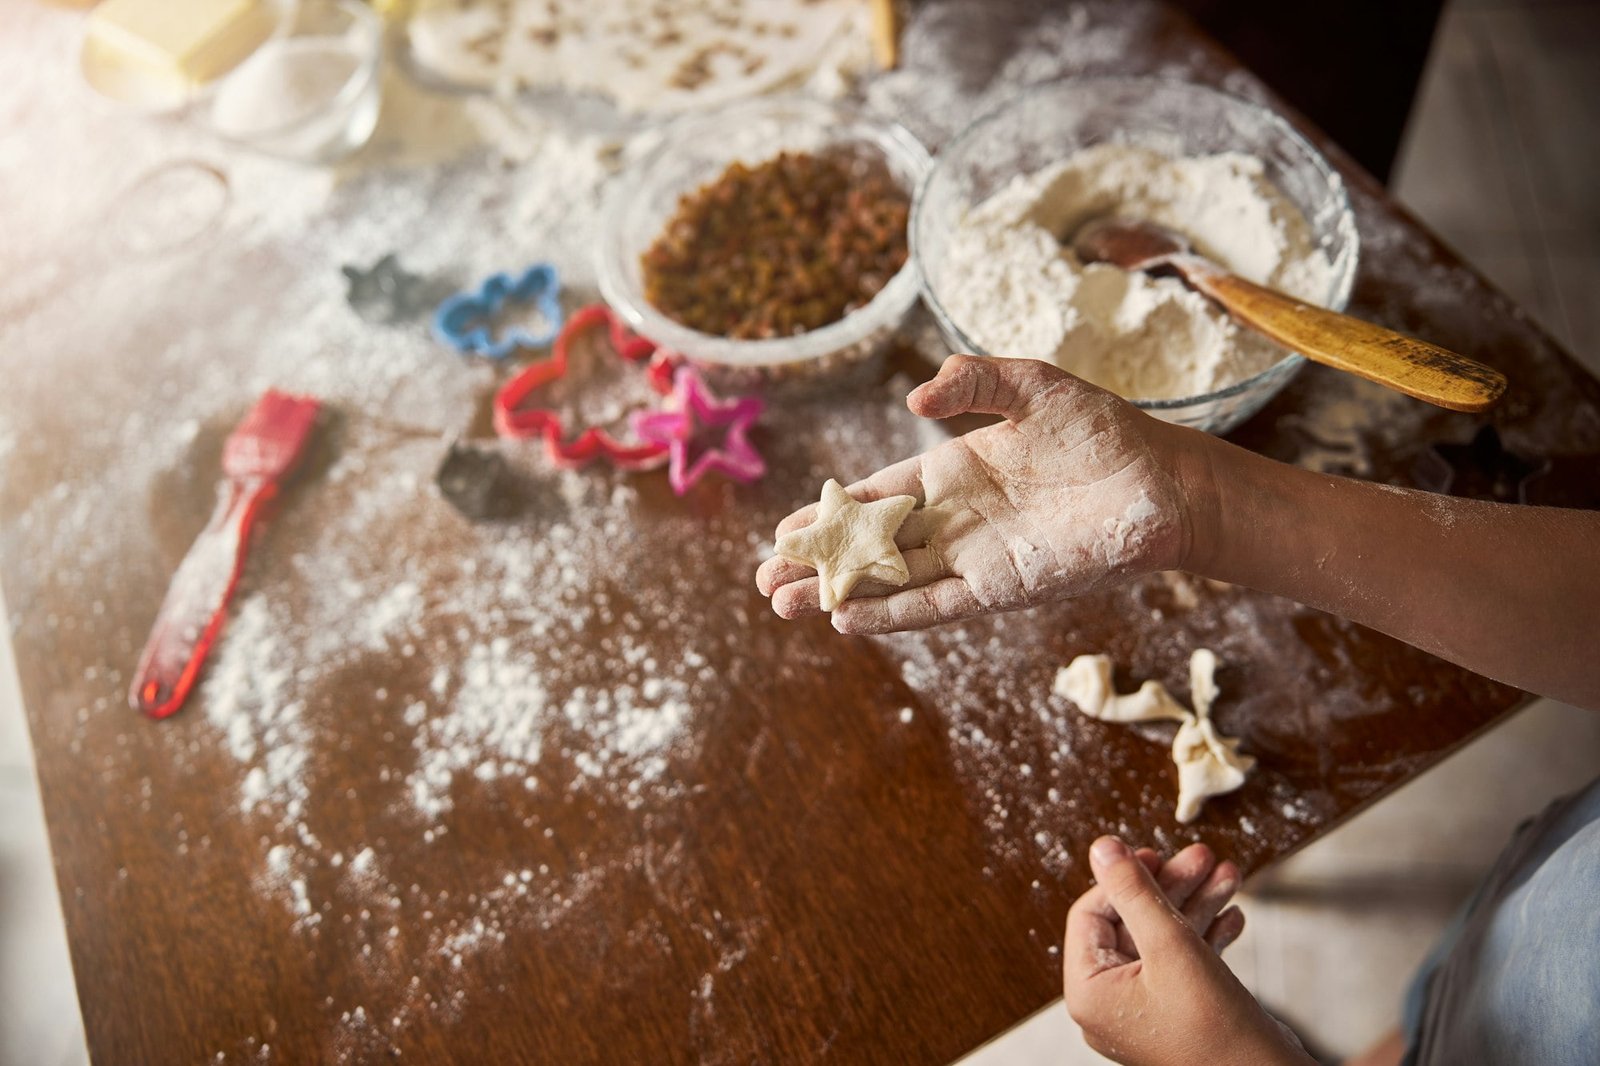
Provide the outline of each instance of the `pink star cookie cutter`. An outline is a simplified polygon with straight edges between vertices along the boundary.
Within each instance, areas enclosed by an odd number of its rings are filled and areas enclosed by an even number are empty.
[[[765,475],[767,465],[748,440],[748,433],[765,409],[765,402],[757,396],[741,396],[725,401],[711,393],[698,373],[692,367],[679,366],[673,379],[672,391],[660,410],[635,412],[630,419],[633,430],[641,439],[666,447],[669,457],[668,470],[669,484],[680,497],[709,472],[715,471],[740,483],[748,484]],[[719,445],[704,444],[704,431],[726,429]]]
[[[510,439],[543,439],[548,458],[555,465],[575,470],[596,458],[605,458],[621,469],[649,469],[667,459],[670,448],[664,443],[646,439],[635,443],[619,441],[600,426],[585,427],[569,441],[560,414],[553,409],[522,406],[541,388],[566,375],[572,339],[585,330],[605,326],[616,357],[633,364],[647,363],[645,373],[654,391],[664,395],[671,390],[672,360],[651,341],[630,333],[608,306],[594,303],[581,309],[568,320],[553,343],[551,357],[530,364],[500,387],[493,400],[493,420],[497,435]]]

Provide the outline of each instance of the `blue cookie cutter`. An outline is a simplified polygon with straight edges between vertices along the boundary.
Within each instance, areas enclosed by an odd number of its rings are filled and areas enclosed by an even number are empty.
[[[455,294],[440,304],[434,315],[432,326],[436,339],[464,353],[477,354],[493,359],[503,359],[518,349],[545,348],[553,342],[563,326],[563,313],[559,302],[560,282],[556,268],[546,262],[532,265],[517,278],[502,272],[487,277],[476,290]],[[497,339],[492,337],[486,321],[498,313],[508,302],[533,304],[546,320],[547,330],[535,335],[519,327],[512,327]]]

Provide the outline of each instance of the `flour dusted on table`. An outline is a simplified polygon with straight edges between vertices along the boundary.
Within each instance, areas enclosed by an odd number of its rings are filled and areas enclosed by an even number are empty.
[[[1283,349],[1232,322],[1222,310],[1175,279],[1128,272],[1106,264],[1083,264],[1064,244],[1084,221],[1108,214],[1151,220],[1187,235],[1199,251],[1244,277],[1317,304],[1326,299],[1332,269],[1300,211],[1270,182],[1260,159],[1240,153],[1176,158],[1144,146],[1109,143],[1091,147],[1033,174],[1021,176],[969,211],[952,234],[947,259],[935,267],[946,282],[948,312],[971,339],[991,354],[1045,359],[1130,399],[1168,399],[1198,395],[1248,378],[1283,358]]]

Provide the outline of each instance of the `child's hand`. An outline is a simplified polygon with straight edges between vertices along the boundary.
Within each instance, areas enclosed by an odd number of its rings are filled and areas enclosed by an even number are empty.
[[[1163,864],[1147,848],[1135,853],[1116,837],[1101,837],[1091,848],[1090,863],[1098,883],[1075,902],[1068,915],[1064,953],[1064,995],[1066,1006],[1092,1048],[1115,1061],[1133,1066],[1180,1064],[1313,1064],[1292,1034],[1269,1016],[1219,958],[1219,952],[1242,932],[1244,919],[1237,907],[1223,908],[1239,885],[1239,872],[1230,862],[1218,863],[1203,845],[1194,844]]]
[[[864,501],[905,493],[926,504],[902,529],[902,539],[916,539],[916,529],[933,531],[928,547],[904,545],[910,580],[899,589],[865,583],[832,614],[835,627],[845,633],[873,633],[920,628],[984,613],[1012,610],[1078,595],[1146,572],[1179,567],[1187,550],[1188,518],[1178,472],[1184,451],[1167,426],[1111,394],[1040,361],[956,356],[947,360],[936,377],[910,393],[907,406],[922,417],[943,418],[970,412],[1004,415],[1006,421],[967,434],[879,472],[850,487],[850,495]],[[791,618],[819,612],[818,584],[810,568],[776,557],[761,566],[756,579],[778,614]],[[778,536],[813,521],[814,505],[789,516],[778,526]]]

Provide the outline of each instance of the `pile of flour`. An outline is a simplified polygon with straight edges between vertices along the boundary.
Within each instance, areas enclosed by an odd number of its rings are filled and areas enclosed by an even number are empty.
[[[1241,153],[1176,158],[1146,147],[1109,143],[1091,147],[1036,173],[1020,176],[962,217],[934,274],[940,297],[959,328],[989,354],[1045,359],[1127,398],[1162,399],[1194,396],[1243,380],[1283,358],[1283,349],[1232,322],[1221,309],[1174,278],[1155,278],[1102,264],[1083,264],[1064,244],[1084,221],[1107,214],[1146,219],[1188,235],[1197,251],[1247,278],[1319,305],[1327,299],[1332,265],[1316,246],[1306,218],[1267,177],[1261,160]]]

